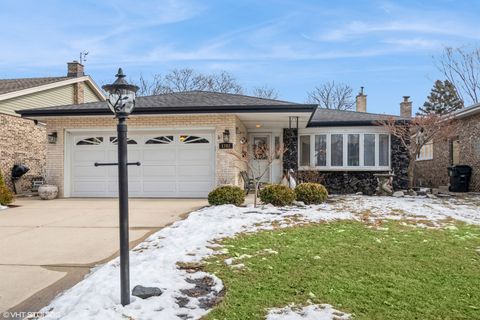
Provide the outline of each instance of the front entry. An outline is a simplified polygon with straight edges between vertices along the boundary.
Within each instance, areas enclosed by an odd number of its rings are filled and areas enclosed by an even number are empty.
[[[248,174],[258,176],[263,175],[261,179],[262,182],[271,182],[271,169],[269,157],[271,156],[271,134],[267,133],[256,133],[251,135],[249,140],[251,141],[250,147],[250,151],[252,155],[251,160],[250,166],[254,172]]]

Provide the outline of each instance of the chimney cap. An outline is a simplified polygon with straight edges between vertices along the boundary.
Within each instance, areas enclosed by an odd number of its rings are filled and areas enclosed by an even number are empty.
[[[408,101],[410,97],[411,96],[403,96],[404,102],[410,102]]]

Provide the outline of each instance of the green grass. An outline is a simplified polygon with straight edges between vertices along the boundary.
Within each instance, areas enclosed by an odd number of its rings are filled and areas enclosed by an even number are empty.
[[[422,229],[393,222],[383,225],[389,230],[375,230],[359,222],[348,221],[320,224],[244,235],[221,241],[229,250],[228,255],[220,255],[207,259],[206,271],[214,273],[224,281],[227,291],[224,299],[205,319],[264,319],[268,308],[285,306],[291,302],[305,305],[311,303],[329,303],[341,311],[353,314],[356,319],[480,319],[480,252],[480,227],[458,224],[455,228],[438,230]],[[238,271],[224,264],[224,259],[246,254],[253,256],[239,260],[233,263],[244,263],[247,267]],[[258,253],[265,249],[276,250],[278,254]]]

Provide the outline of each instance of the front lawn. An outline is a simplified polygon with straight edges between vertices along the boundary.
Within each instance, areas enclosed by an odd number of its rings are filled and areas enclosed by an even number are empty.
[[[375,229],[361,222],[347,221],[338,221],[261,232],[225,239],[220,243],[229,250],[227,255],[217,255],[209,258],[206,271],[213,273],[225,282],[226,294],[224,300],[208,314],[207,319],[264,319],[269,308],[285,306],[291,303],[303,305],[329,303],[336,309],[352,314],[354,319],[480,319],[480,227],[471,225],[458,224],[442,229],[427,229],[392,221]]]

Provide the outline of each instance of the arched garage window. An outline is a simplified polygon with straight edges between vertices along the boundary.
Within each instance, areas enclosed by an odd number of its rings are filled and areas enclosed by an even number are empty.
[[[159,136],[150,139],[145,142],[145,144],[169,144],[173,142],[173,136]]]
[[[84,145],[99,145],[103,143],[103,137],[91,137],[87,138],[80,140],[75,144],[81,146]]]
[[[118,144],[118,140],[117,137],[110,137],[110,139],[109,139],[111,144],[117,145]],[[137,144],[137,141],[133,140],[134,139],[127,138],[127,144]]]
[[[201,137],[188,135],[180,135],[180,139],[179,137],[180,142],[187,144],[195,144],[208,143],[210,142],[206,139]]]

